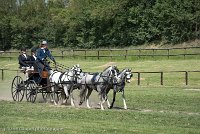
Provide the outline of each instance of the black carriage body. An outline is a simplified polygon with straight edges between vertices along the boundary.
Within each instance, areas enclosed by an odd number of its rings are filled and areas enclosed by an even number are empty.
[[[28,80],[25,81],[35,81],[35,83],[39,86],[44,86],[42,87],[49,85],[47,84],[48,82],[48,77],[42,77],[42,74],[38,74],[40,73],[35,71],[30,73],[29,72],[29,76]]]
[[[23,80],[22,77],[18,76],[18,75],[14,77],[11,87],[11,93],[14,101],[22,101],[24,96],[26,96],[27,101],[30,102],[34,103],[36,99],[38,93],[42,93],[42,96],[45,101],[46,101],[47,97],[51,94],[51,85],[49,81],[49,76],[47,71],[43,71],[42,74],[38,74],[40,73],[35,69],[33,70],[26,70],[21,72],[26,73],[28,74],[28,78],[27,80]]]

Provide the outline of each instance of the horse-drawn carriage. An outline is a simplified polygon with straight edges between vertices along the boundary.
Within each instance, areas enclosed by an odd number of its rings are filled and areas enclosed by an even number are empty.
[[[15,76],[12,82],[11,88],[11,92],[13,100],[16,101],[22,101],[25,95],[28,102],[32,102],[34,103],[36,99],[38,93],[41,93],[44,100],[46,101],[49,96],[50,98],[51,94],[51,85],[48,78],[49,76],[47,71],[42,71],[41,75],[37,70],[38,69],[25,68],[23,69],[21,69],[20,72],[26,74],[27,76],[25,79],[25,80],[19,75]]]
[[[65,72],[61,72],[56,70],[49,75],[47,71],[42,71],[42,74],[35,70],[25,70],[28,74],[28,78],[24,81],[21,76],[18,75],[14,77],[12,84],[11,89],[12,96],[14,101],[22,101],[25,94],[27,101],[31,102],[35,102],[38,93],[41,93],[44,100],[52,99],[54,102],[65,99],[66,101],[70,96],[71,100],[71,105],[74,106],[74,99],[72,94],[73,90],[79,88],[80,90],[80,106],[86,99],[87,107],[90,108],[89,103],[89,97],[93,89],[99,92],[100,102],[100,106],[103,110],[103,104],[106,100],[109,108],[112,108],[114,103],[115,99],[116,92],[122,92],[123,101],[125,110],[127,107],[125,101],[124,94],[125,80],[130,80],[132,75],[130,69],[125,69],[121,72],[118,72],[116,66],[110,66],[106,68],[103,72],[97,74],[93,73],[83,73],[79,66],[80,65],[75,65],[70,69],[66,70]],[[107,95],[110,89],[113,89],[114,93],[113,99],[111,106],[108,101]]]
[[[26,97],[26,101],[34,103],[37,97],[37,94],[40,93],[42,94],[42,98],[46,101],[50,101],[54,100],[58,101],[66,98],[64,91],[64,85],[69,84],[67,85],[74,86],[76,82],[73,80],[77,78],[76,74],[80,75],[81,70],[78,65],[74,65],[71,69],[66,69],[67,67],[61,64],[57,67],[65,68],[65,72],[57,71],[57,69],[53,71],[50,75],[50,71],[46,71],[44,67],[43,71],[40,73],[38,70],[36,64],[34,69],[28,68],[24,68],[20,70],[20,72],[25,74],[26,78],[24,79],[19,75],[15,76],[12,82],[11,88],[11,92],[13,100],[16,101],[22,101],[25,95]],[[54,75],[58,73],[61,75],[55,78],[60,82],[55,83],[55,81],[52,81],[52,79],[51,75]],[[61,76],[66,76],[67,79],[61,81]],[[58,89],[54,90],[51,90],[58,86],[61,85]]]

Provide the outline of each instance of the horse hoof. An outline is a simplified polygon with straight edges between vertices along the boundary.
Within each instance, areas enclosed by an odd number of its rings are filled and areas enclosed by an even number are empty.
[[[75,107],[75,105],[73,104],[70,105],[73,107]]]
[[[86,107],[89,109],[91,109],[91,107]]]
[[[111,109],[114,107],[111,106],[107,108]]]
[[[102,108],[101,106],[101,110],[104,110],[103,106]]]

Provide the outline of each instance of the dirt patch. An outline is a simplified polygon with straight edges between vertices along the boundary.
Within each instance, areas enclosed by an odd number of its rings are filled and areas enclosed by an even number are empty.
[[[97,67],[99,68],[105,68],[109,66],[116,65],[116,62],[109,62],[103,65]]]
[[[146,109],[128,109],[128,111],[140,112],[145,113],[166,113],[179,114],[194,115],[200,116],[200,113],[189,112],[179,111],[172,111],[164,110],[160,110],[156,111],[158,110]]]
[[[12,100],[11,91],[10,87],[11,83],[12,82],[5,81],[1,81],[0,86],[0,100],[8,100],[8,101]]]

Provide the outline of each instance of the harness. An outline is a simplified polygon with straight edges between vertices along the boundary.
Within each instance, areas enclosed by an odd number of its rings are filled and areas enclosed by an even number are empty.
[[[97,77],[99,74],[100,73],[95,73],[92,78],[91,80],[93,84],[94,82],[95,84],[95,81]]]
[[[114,84],[114,90],[117,92],[122,92],[124,89],[125,85],[126,81],[125,83],[126,77],[126,71],[124,74],[120,74],[123,76],[120,77],[120,81],[115,83]]]

